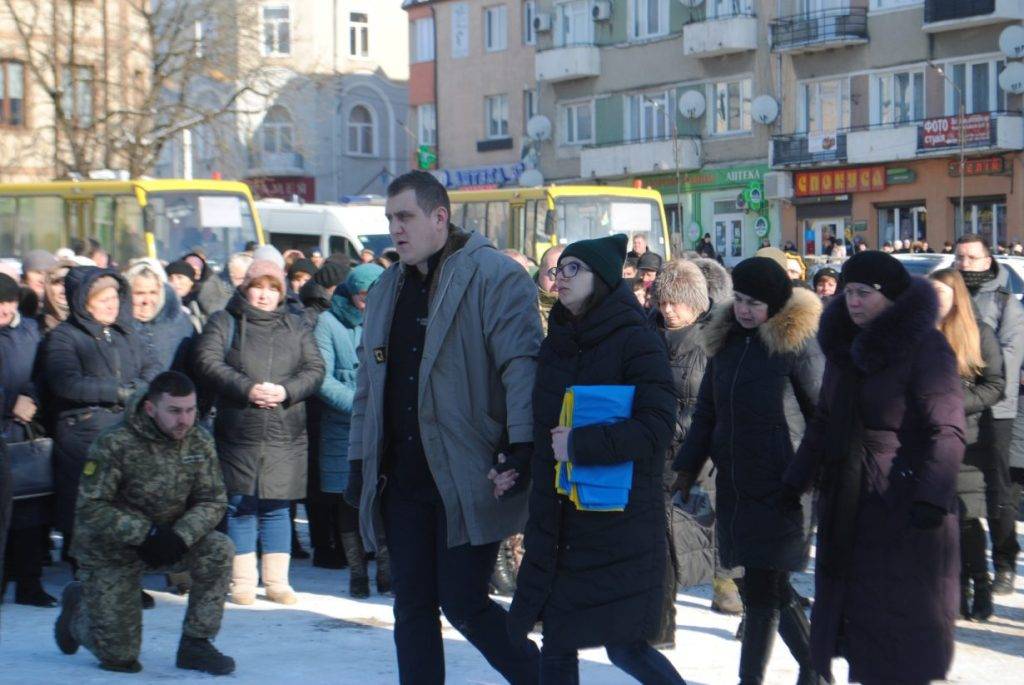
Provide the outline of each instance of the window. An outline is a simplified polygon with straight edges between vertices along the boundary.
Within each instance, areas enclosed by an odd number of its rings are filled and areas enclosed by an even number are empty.
[[[872,76],[872,124],[881,124],[904,123],[922,119],[924,115],[924,94],[923,71],[897,72]]]
[[[22,63],[11,61],[2,61],[0,65],[0,125],[17,126],[24,125],[24,67]]]
[[[93,80],[92,69],[87,66],[74,65],[70,66],[66,65],[61,70],[61,105],[65,119],[74,120],[79,126],[91,126],[93,107]]]
[[[671,99],[668,92],[663,92],[627,95],[625,104],[626,120],[625,124],[626,140],[630,142],[642,142],[667,138],[670,132],[669,112]]]
[[[523,45],[536,45],[536,32],[533,25],[533,21],[537,13],[535,0],[527,0],[523,5]]]
[[[364,13],[352,12],[349,16],[349,53],[350,57],[365,58],[369,57],[369,27],[368,14]]]
[[[499,6],[489,7],[484,9],[484,29],[485,49],[489,52],[501,51],[507,49],[507,8],[504,4]]]
[[[707,19],[726,18],[741,15],[750,15],[753,13],[752,0],[707,0],[706,5]]]
[[[262,8],[263,32],[263,55],[290,55],[290,6],[280,4],[265,4]]]
[[[833,132],[849,127],[850,115],[849,81],[845,79],[821,81],[802,84],[800,94],[802,101],[799,131],[809,133]]]
[[[668,31],[668,0],[633,0],[630,21],[630,36],[634,39],[641,39],[667,35]]]
[[[964,210],[962,216],[960,211],[959,200],[954,200],[954,213],[956,224],[956,231],[955,235],[959,237],[965,233],[974,233],[984,237],[988,245],[994,248],[997,244],[1008,240],[1007,227],[1007,209],[1005,197],[998,197],[989,199],[967,198],[964,205]]]
[[[350,110],[348,118],[348,142],[347,151],[349,155],[362,156],[373,156],[375,152],[375,130],[373,116],[369,108],[363,105],[356,105]]]
[[[594,136],[594,117],[593,104],[590,100],[586,102],[568,104],[563,107],[564,144],[569,145],[579,145],[593,142]]]
[[[964,94],[965,114],[981,113],[1006,109],[1006,94],[998,84],[998,75],[1006,65],[1005,60],[988,60],[948,65],[944,72],[947,77],[951,78],[957,89]],[[947,114],[951,116],[958,114],[959,100],[959,93],[946,81],[945,101]]]
[[[712,124],[714,134],[726,134],[751,130],[751,97],[752,83],[750,79],[711,84],[715,109]]]
[[[485,113],[486,135],[487,139],[494,139],[505,138],[509,136],[508,113],[508,96],[503,94],[485,97]]]
[[[880,243],[891,242],[898,240],[910,242],[927,240],[927,211],[923,203],[915,203],[907,205],[878,208],[878,222],[880,238]]]
[[[418,133],[418,139],[419,145],[432,146],[436,146],[437,142],[436,125],[436,107],[434,103],[421,105],[417,109]]]
[[[435,60],[435,42],[434,19],[431,17],[416,20],[414,23],[414,39],[415,43],[413,57],[413,62],[426,62]]]
[[[263,151],[267,153],[290,153],[294,151],[293,144],[294,129],[292,117],[284,107],[276,105],[269,109],[264,118],[262,126]]]
[[[577,45],[587,45],[593,43],[593,25],[590,0],[572,0],[558,4],[555,6],[556,22],[554,33],[554,42],[557,47]]]

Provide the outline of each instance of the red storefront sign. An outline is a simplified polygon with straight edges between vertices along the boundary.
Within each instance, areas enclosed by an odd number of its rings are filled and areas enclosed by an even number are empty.
[[[959,146],[959,136],[960,124],[958,115],[925,120],[921,125],[921,143],[920,148],[924,150],[939,149]],[[989,113],[965,115],[963,125],[965,145],[990,143],[991,138],[991,119]]]
[[[244,182],[248,185],[257,199],[274,198],[290,201],[297,195],[303,202],[315,203],[315,177],[269,176],[265,177],[256,177],[244,179]]]
[[[992,157],[968,159],[964,160],[964,172],[965,176],[994,175],[1004,174],[1006,169],[1004,157]],[[948,167],[950,176],[959,177],[959,160],[949,162]]]
[[[869,167],[800,172],[794,174],[795,197],[807,197],[845,194],[859,192],[876,192],[886,189],[886,171],[884,166]]]

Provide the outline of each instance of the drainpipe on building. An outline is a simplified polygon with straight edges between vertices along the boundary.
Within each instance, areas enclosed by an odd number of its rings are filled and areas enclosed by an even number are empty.
[[[434,74],[433,85],[435,125],[435,163],[437,170],[442,168],[440,152],[440,109],[438,93],[439,82],[438,77],[438,59],[439,55],[437,35],[438,29],[436,8],[431,4],[430,8],[432,20],[434,25],[434,53],[433,70]],[[418,144],[418,137],[416,141]]]

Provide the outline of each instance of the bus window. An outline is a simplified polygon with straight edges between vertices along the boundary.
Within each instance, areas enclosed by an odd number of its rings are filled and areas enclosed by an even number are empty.
[[[510,234],[511,224],[510,207],[507,202],[498,201],[488,203],[486,214],[486,237],[490,239],[498,249],[505,249],[510,247]]]
[[[320,235],[282,233],[275,231],[268,236],[271,244],[283,253],[288,250],[295,249],[309,255],[314,250],[320,250]]]
[[[148,248],[145,241],[143,223],[143,213],[138,201],[134,196],[126,195],[115,196],[114,233],[114,250],[116,259],[122,264],[127,263],[127,259],[148,255]]]
[[[474,202],[470,203],[465,203],[463,222],[461,228],[468,232],[475,231],[486,235],[486,220],[487,204],[483,202]]]
[[[324,257],[336,254],[341,253],[354,260],[358,260],[359,256],[353,244],[348,240],[342,237],[336,236],[332,236],[329,240],[329,254]]]
[[[26,196],[24,197],[0,197],[0,256],[9,257],[20,257],[30,250],[39,248],[52,252],[66,244],[64,202],[59,196]]]
[[[232,253],[242,251],[249,240],[256,240],[256,230],[250,206],[245,197],[239,194],[189,191],[150,192],[146,214],[147,228],[154,233],[159,258],[173,260],[199,248],[203,251],[208,263],[215,268],[223,266]]]
[[[662,255],[666,254],[664,233],[657,203],[649,200],[605,197],[562,197],[557,200],[555,228],[559,243],[566,244],[585,239],[601,237],[617,233],[624,233],[631,239],[637,235],[645,235],[652,251]]]

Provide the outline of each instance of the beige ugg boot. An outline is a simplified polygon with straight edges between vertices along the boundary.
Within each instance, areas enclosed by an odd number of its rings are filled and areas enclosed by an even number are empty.
[[[244,605],[250,605],[254,603],[256,595],[256,589],[258,582],[258,572],[255,552],[234,555],[230,591],[230,598],[233,603]]]
[[[262,557],[262,577],[267,599],[282,604],[291,605],[296,603],[297,598],[288,581],[290,554],[286,553],[265,553]]]

